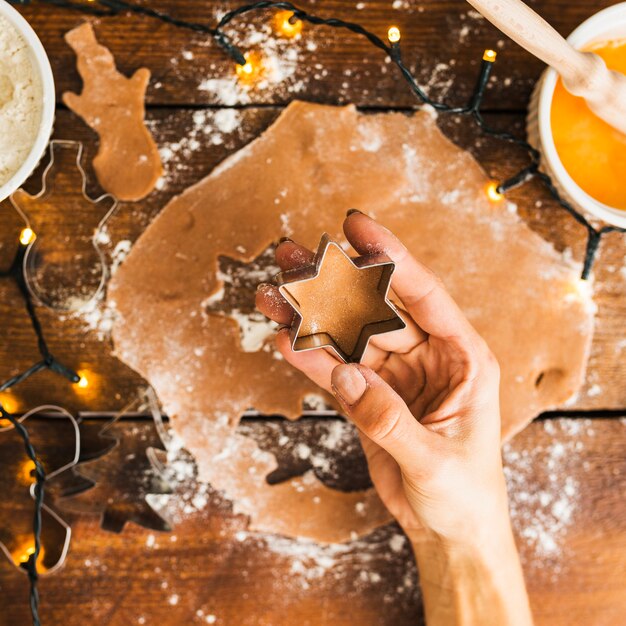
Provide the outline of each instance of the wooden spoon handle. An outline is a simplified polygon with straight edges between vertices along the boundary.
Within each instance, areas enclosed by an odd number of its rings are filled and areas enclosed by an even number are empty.
[[[520,0],[466,0],[481,14],[504,33],[521,46],[552,67],[561,75],[566,83],[573,86],[580,81],[585,81],[588,74],[594,70],[596,65],[590,56],[577,51],[551,26],[540,16]]]

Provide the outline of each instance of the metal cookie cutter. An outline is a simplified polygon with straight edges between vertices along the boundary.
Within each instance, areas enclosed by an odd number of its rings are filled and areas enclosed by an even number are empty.
[[[405,328],[406,324],[388,298],[388,293],[395,264],[386,255],[378,254],[350,258],[339,244],[324,233],[311,265],[280,273],[276,278],[280,293],[297,312],[290,331],[291,345],[293,351],[303,351],[321,348],[331,348],[345,363],[357,363],[361,361],[372,336]],[[333,274],[338,266],[350,277],[337,287],[333,282]],[[358,289],[363,296],[358,307],[354,289]],[[368,272],[367,281],[365,275],[359,276],[360,272]]]

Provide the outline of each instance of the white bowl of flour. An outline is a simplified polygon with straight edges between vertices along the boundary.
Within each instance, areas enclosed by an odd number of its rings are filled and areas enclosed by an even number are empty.
[[[6,2],[0,2],[0,202],[22,185],[38,164],[48,144],[53,126],[55,110],[55,92],[53,75],[47,55],[38,37],[25,19]]]

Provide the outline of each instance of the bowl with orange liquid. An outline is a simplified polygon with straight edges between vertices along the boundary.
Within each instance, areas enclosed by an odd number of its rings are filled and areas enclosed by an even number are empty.
[[[583,99],[572,95],[566,91],[556,71],[548,68],[536,86],[531,100],[527,122],[529,142],[539,149],[542,155],[542,169],[551,176],[560,193],[576,207],[608,223],[626,228],[626,135],[614,129],[593,114]],[[568,42],[577,49],[596,53],[603,58],[609,68],[626,74],[626,1],[599,12],[580,25],[568,38]]]

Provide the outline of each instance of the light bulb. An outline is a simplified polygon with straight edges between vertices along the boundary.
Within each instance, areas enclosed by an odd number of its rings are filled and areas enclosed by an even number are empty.
[[[393,44],[399,42],[401,38],[401,33],[398,27],[394,26],[390,26],[388,30],[387,35],[389,42]]]
[[[14,561],[25,564],[28,563],[30,556],[35,553],[35,546],[31,543],[22,546],[12,553]],[[37,561],[37,567],[39,572],[46,571],[46,569],[42,563],[45,552],[43,545],[41,544]]]
[[[504,195],[498,191],[498,182],[492,181],[487,185],[486,189],[486,193],[489,199],[494,202],[498,202],[504,199]]]
[[[29,245],[33,241],[36,239],[36,235],[30,227],[25,227],[21,232],[19,238],[20,243],[25,246]]]
[[[496,51],[495,51],[491,49],[487,49],[486,51],[485,49],[483,56],[483,60],[490,62],[495,62],[497,55]]]
[[[16,398],[9,392],[2,392],[0,395],[0,404],[8,413],[13,414],[18,412],[19,408],[19,404]],[[6,420],[9,424],[8,420]],[[2,427],[1,423],[0,427]]]
[[[23,463],[20,469],[19,475],[23,483],[29,484],[35,481],[34,477],[33,472],[36,469],[33,461],[29,459]]]
[[[263,73],[264,71],[261,54],[253,52],[244,55],[246,62],[244,65],[236,65],[236,72],[239,79],[244,83],[251,84],[257,81]]]
[[[303,26],[303,22],[295,17],[293,13],[289,11],[279,11],[274,18],[274,22],[275,30],[280,34],[288,38],[292,38],[295,37],[301,33]]]
[[[34,554],[35,552],[35,547],[33,546],[29,546],[21,556],[20,558],[20,562],[24,563],[28,562],[30,556]]]
[[[81,389],[85,389],[89,387],[90,383],[90,378],[91,373],[87,370],[82,369],[77,371],[78,377],[79,375],[79,380],[74,384]]]
[[[574,284],[575,290],[580,297],[584,299],[592,297],[592,289],[590,281],[588,279],[580,278],[576,278]]]

